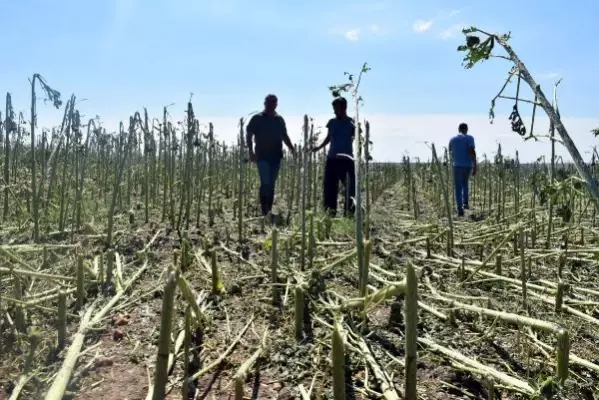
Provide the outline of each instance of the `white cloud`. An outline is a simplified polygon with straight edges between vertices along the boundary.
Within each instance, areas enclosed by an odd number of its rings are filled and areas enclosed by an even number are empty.
[[[535,79],[546,80],[558,80],[556,79],[560,78],[560,74],[555,72],[549,72],[545,73],[537,74],[533,76]]]
[[[423,33],[430,30],[430,29],[436,22],[445,20],[450,19],[460,14],[464,10],[460,9],[455,9],[447,12],[441,12],[434,18],[429,19],[425,20],[418,20],[414,22],[413,27],[414,31],[419,33]],[[445,39],[445,38],[449,38],[456,34],[453,31],[457,25],[455,25],[442,32],[441,37]]]
[[[503,153],[513,157],[518,150],[520,159],[523,163],[533,161],[541,156],[550,154],[550,142],[544,137],[537,142],[533,140],[525,141],[517,134],[511,131],[510,123],[507,115],[497,115],[493,124],[490,124],[487,114],[425,114],[421,115],[371,114],[362,112],[360,119],[366,118],[370,123],[373,145],[372,154],[375,159],[381,161],[401,161],[404,154],[419,158],[424,161],[429,159],[431,152],[426,143],[435,143],[438,151],[446,147],[450,138],[456,134],[458,123],[467,122],[476,142],[477,154],[482,158],[486,154],[489,159],[497,152],[497,144],[501,143]],[[571,137],[585,160],[590,160],[590,151],[597,141],[589,131],[599,127],[599,118],[572,118],[564,117],[563,122]],[[200,123],[207,127],[208,121],[213,123],[216,137],[228,143],[236,143],[239,132],[239,116],[222,117],[198,116]],[[300,142],[303,136],[302,131],[303,115],[297,112],[281,110],[286,122],[290,137],[294,143]],[[59,125],[62,118],[62,110],[52,111],[45,107],[39,118],[39,127],[48,127]],[[117,131],[120,120],[127,121],[129,116],[125,113],[121,115],[102,116],[103,126],[109,131]],[[534,131],[536,135],[547,135],[549,125],[547,117],[536,114]],[[328,114],[312,116],[316,131],[322,130],[321,140],[324,134],[323,127],[332,116]],[[563,145],[558,144],[555,152],[569,162],[570,157]],[[162,109],[147,109],[150,116],[162,115]],[[527,129],[530,129],[531,116],[523,116]],[[173,108],[173,122],[182,120],[183,116],[175,113]],[[88,117],[96,114],[91,113]]]
[[[441,39],[446,40],[452,39],[453,38],[457,35],[461,33],[464,26],[463,24],[456,24],[442,31],[440,34]]]
[[[428,31],[432,26],[434,22],[433,20],[418,20],[414,22],[413,27],[414,31],[421,33]]]
[[[344,36],[347,40],[351,41],[355,41],[354,42],[359,40],[360,32],[360,30],[356,28],[355,29],[351,29],[345,32]]]
[[[365,37],[370,36],[385,36],[388,32],[381,28],[381,26],[377,24],[372,24],[372,25],[361,27],[344,28],[340,27],[333,27],[328,30],[328,34],[343,37],[347,40],[354,42],[358,41]]]

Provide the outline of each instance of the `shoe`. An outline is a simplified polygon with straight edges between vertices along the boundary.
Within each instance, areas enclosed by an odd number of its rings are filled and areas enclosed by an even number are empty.
[[[459,216],[457,217],[463,217],[464,215],[464,211],[462,210],[463,211],[458,211],[457,215]]]

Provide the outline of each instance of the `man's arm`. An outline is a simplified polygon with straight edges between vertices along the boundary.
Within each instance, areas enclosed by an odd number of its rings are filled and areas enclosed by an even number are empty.
[[[313,149],[314,152],[317,152],[324,148],[324,147],[330,143],[331,139],[330,129],[327,131],[327,135],[321,144]]]
[[[475,143],[473,138],[471,141],[470,153],[469,151],[471,158],[472,156],[473,170],[473,175],[477,174],[476,173],[477,167],[477,160],[476,158]]]
[[[317,152],[324,148],[324,147],[330,143],[331,139],[331,133],[330,128],[331,120],[329,120],[326,125],[327,130],[327,134],[322,143],[318,146],[313,149],[313,152]]]
[[[256,116],[253,116],[250,120],[246,128],[246,145],[248,149],[248,153],[250,158],[251,161],[255,156],[253,145],[253,140],[252,140],[255,133],[256,123]]]
[[[443,161],[443,166],[452,165],[453,165],[454,161],[454,154],[453,150],[456,143],[455,137],[452,137],[449,142],[448,145],[447,150],[447,154],[448,158],[447,161]]]

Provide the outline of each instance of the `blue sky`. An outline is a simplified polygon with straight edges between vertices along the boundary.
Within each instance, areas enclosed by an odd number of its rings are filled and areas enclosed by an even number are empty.
[[[492,153],[496,134],[504,133],[516,149],[520,142],[510,133],[509,122],[500,116],[492,127],[486,120],[489,104],[510,67],[501,60],[491,60],[467,72],[461,65],[462,54],[455,51],[462,40],[460,27],[474,25],[493,32],[512,31],[514,47],[549,96],[557,77],[565,77],[560,89],[560,107],[585,149],[594,143],[588,131],[597,121],[595,94],[599,91],[598,52],[589,50],[596,47],[595,17],[599,11],[599,3],[583,0],[568,3],[566,8],[562,1],[478,1],[338,0],[291,2],[268,0],[121,0],[85,1],[0,0],[4,31],[14,35],[3,43],[4,56],[0,62],[0,91],[11,91],[17,110],[28,110],[28,78],[35,72],[41,73],[52,87],[62,92],[65,101],[72,92],[85,101],[79,107],[89,118],[98,115],[110,125],[145,106],[156,116],[164,105],[175,103],[171,114],[180,116],[192,91],[196,115],[220,121],[221,137],[233,138],[235,120],[261,107],[264,95],[271,92],[279,95],[279,111],[289,119],[294,136],[300,127],[294,125],[305,112],[325,119],[330,110],[330,96],[326,86],[343,81],[343,71],[356,71],[365,60],[372,68],[363,82],[364,115],[372,120],[374,140],[379,131],[383,146],[379,151],[379,158],[395,158],[415,140],[429,140],[445,145],[458,123],[467,118],[476,137],[488,147],[481,150]],[[38,107],[41,121],[53,121],[60,117],[48,107]],[[547,150],[527,145],[529,159]],[[419,146],[409,152],[425,158],[428,148]],[[502,101],[496,112],[510,113],[511,104]]]

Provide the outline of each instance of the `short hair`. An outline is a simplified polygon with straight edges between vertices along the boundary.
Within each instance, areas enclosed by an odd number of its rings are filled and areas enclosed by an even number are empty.
[[[273,100],[278,101],[278,99],[276,95],[272,94],[268,94],[265,98],[265,101]]]
[[[465,131],[469,130],[468,129],[468,125],[465,123],[460,123],[458,129],[460,132]]]
[[[338,107],[347,108],[347,100],[343,97],[336,97],[332,102],[333,107]]]

